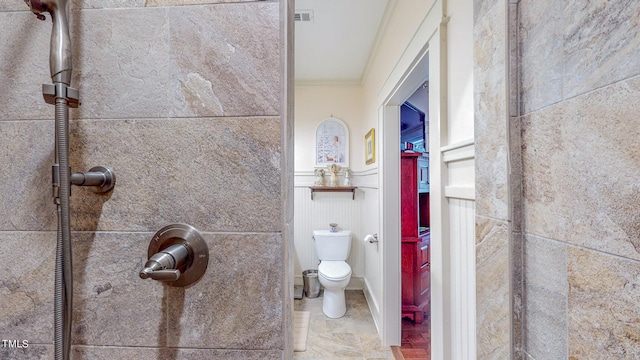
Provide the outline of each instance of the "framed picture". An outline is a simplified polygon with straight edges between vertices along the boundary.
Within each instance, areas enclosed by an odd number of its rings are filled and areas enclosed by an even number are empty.
[[[365,136],[365,157],[366,163],[367,165],[375,163],[375,131],[373,127]]]
[[[315,166],[322,167],[334,164],[343,167],[349,167],[349,133],[346,124],[338,118],[330,117],[322,121],[316,128],[316,141]]]

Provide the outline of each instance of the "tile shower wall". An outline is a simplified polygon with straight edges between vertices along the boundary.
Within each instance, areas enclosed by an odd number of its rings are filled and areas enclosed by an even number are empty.
[[[640,96],[640,24],[637,20],[640,3],[633,1],[610,2],[534,0],[506,1],[476,1],[476,30],[482,30],[488,20],[509,19],[509,34],[499,36],[502,42],[513,42],[515,46],[499,45],[509,57],[503,69],[517,67],[518,86],[486,88],[495,81],[477,81],[476,95],[481,99],[476,109],[476,119],[487,129],[502,129],[507,114],[511,116],[507,138],[500,132],[488,132],[477,140],[476,148],[509,148],[511,190],[506,208],[492,199],[504,197],[500,181],[476,196],[483,197],[492,221],[510,226],[511,258],[514,340],[523,332],[512,348],[517,359],[581,359],[586,358],[631,359],[640,357],[640,318],[637,311],[640,283],[640,266],[637,175],[640,171],[640,125],[635,104]],[[512,96],[497,103],[509,107],[489,117],[480,116],[492,99],[502,98],[506,93]],[[477,178],[494,179],[496,166],[478,159]],[[504,324],[500,317],[487,322],[501,328]],[[483,52],[476,51],[478,65],[482,69]],[[482,19],[496,7],[500,9],[489,19]],[[487,41],[490,37],[486,31],[480,40]],[[478,310],[490,313],[491,305]]]
[[[281,93],[283,48],[279,1],[72,1],[72,38],[74,53],[73,87],[80,89],[82,106],[71,111],[70,159],[73,171],[84,171],[95,165],[111,166],[117,174],[117,187],[105,196],[75,186],[72,191],[72,233],[74,248],[74,298],[73,359],[281,359],[286,357],[286,298],[287,249],[283,215],[283,185],[288,169],[283,168]],[[40,22],[27,9],[22,0],[0,2],[0,82],[4,89],[0,97],[0,266],[0,339],[28,340],[28,349],[0,348],[0,359],[53,359],[53,276],[55,252],[56,218],[50,188],[51,166],[54,160],[54,107],[43,102],[40,84],[50,83],[48,63],[51,22]],[[146,248],[154,232],[175,222],[189,223],[202,231],[210,250],[210,266],[200,282],[189,288],[170,288],[152,280],[141,280],[137,274],[146,260]]]
[[[507,62],[506,13],[505,1],[501,0],[484,1],[476,0],[474,4],[474,42],[475,46],[474,85],[475,116],[476,212],[476,316],[477,355],[478,359],[509,359],[514,342],[512,337],[511,324],[510,232],[511,216],[510,209],[508,127],[508,89],[505,71]]]
[[[569,2],[521,0],[519,6],[519,45],[521,50],[522,106],[520,121],[522,128],[523,218],[525,237],[525,351],[533,359],[597,358],[628,359],[640,357],[640,320],[637,303],[640,292],[640,225],[637,175],[640,171],[640,123],[637,119],[637,100],[640,96],[640,24],[637,20],[640,5],[637,1],[605,2],[576,1]],[[544,341],[550,335],[554,341]],[[558,54],[550,57],[542,54]]]

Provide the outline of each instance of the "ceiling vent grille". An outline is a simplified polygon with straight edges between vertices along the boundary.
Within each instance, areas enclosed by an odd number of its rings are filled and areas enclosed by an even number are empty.
[[[294,13],[294,21],[299,22],[313,22],[313,10],[299,10]]]

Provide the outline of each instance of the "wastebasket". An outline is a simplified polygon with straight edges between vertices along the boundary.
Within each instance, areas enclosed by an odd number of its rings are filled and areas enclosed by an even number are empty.
[[[304,270],[303,273],[303,286],[305,295],[309,298],[315,298],[319,296],[320,292],[320,285],[317,270]]]

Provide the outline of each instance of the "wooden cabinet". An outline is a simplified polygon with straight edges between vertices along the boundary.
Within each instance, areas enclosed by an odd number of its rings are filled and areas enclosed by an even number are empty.
[[[402,153],[401,162],[401,224],[402,244],[401,248],[402,256],[402,315],[411,318],[418,324],[423,323],[423,315],[430,303],[430,248],[428,158],[419,153]]]
[[[417,237],[426,232],[430,225],[429,216],[429,195],[428,172],[428,158],[421,153],[402,153],[401,160],[401,233],[403,237]]]
[[[402,315],[410,318],[414,320],[417,325],[423,323],[423,315],[429,305],[430,299],[430,237],[428,233],[422,237],[416,238],[403,237],[402,242]]]

